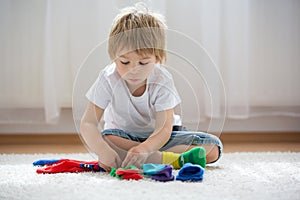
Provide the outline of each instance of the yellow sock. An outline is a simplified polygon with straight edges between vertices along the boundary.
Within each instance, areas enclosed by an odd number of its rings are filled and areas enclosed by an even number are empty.
[[[181,168],[179,164],[179,161],[178,160],[180,156],[181,155],[176,153],[170,152],[162,152],[162,164],[171,164],[174,168],[175,169],[179,169]]]

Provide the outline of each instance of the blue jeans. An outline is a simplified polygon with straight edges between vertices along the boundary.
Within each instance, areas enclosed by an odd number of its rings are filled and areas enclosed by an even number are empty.
[[[220,158],[223,150],[223,146],[222,143],[218,137],[214,135],[202,132],[197,132],[189,131],[187,128],[183,127],[173,127],[173,130],[171,136],[169,140],[160,150],[160,151],[164,151],[168,149],[177,145],[217,145],[219,148],[219,155],[218,159],[213,162],[215,162]],[[102,135],[113,135],[117,136],[133,141],[139,142],[141,143],[145,141],[152,132],[150,133],[137,133],[124,130],[116,129],[107,129],[103,131],[102,130]]]

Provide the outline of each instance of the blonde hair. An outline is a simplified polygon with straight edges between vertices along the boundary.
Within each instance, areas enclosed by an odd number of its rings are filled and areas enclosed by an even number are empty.
[[[154,13],[148,10],[145,4],[141,3],[137,3],[132,7],[127,7],[121,10],[114,20],[112,27],[110,31],[108,45],[108,51],[109,55],[112,60],[116,59],[122,52],[127,53],[131,51],[134,51],[141,55],[148,54],[155,55],[157,60],[161,63],[166,60],[165,44],[166,42],[165,30],[167,27],[164,21],[164,17],[158,13]]]

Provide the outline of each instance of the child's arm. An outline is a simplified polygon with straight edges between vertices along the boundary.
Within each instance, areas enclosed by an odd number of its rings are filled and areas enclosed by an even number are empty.
[[[174,110],[172,109],[168,109],[170,110],[161,111],[156,113],[156,128],[152,135],[145,141],[137,146],[136,146],[132,148],[128,151],[127,155],[122,164],[122,168],[123,167],[130,165],[134,165],[138,166],[143,165],[149,155],[154,152],[157,151],[166,144],[170,137],[172,132],[173,118],[173,114]]]
[[[101,167],[105,169],[106,171],[110,171],[110,167],[119,167],[121,163],[120,157],[118,155],[104,140],[101,134],[98,130],[98,124],[104,112],[105,111],[92,103],[90,103],[85,111],[85,112],[81,121],[80,127],[80,131],[83,138],[91,150],[96,153],[101,161]]]
[[[168,109],[170,110],[161,111],[156,113],[156,126],[155,130],[151,136],[144,142],[140,144],[146,148],[148,152],[153,152],[158,150],[166,144],[170,138],[172,132],[173,120],[173,116],[174,110],[172,109]]]

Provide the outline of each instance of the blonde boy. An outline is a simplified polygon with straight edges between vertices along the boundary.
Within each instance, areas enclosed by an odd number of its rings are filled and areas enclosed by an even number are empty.
[[[206,163],[212,163],[219,159],[222,149],[222,142],[216,137],[206,133],[190,131],[181,125],[180,117],[174,114],[174,109],[181,101],[171,75],[162,65],[166,59],[165,45],[166,41],[165,31],[166,27],[163,16],[148,10],[143,3],[123,9],[113,22],[108,43],[108,50],[112,63],[100,72],[99,76],[86,95],[90,102],[82,118],[80,130],[83,138],[92,151],[98,155],[99,163],[106,171],[110,171],[112,167],[122,167],[133,165],[140,167],[145,163],[156,163],[171,164],[176,168],[180,168],[183,164],[188,162],[201,165],[205,167]],[[99,131],[97,127],[103,115],[105,123],[104,130]]]

